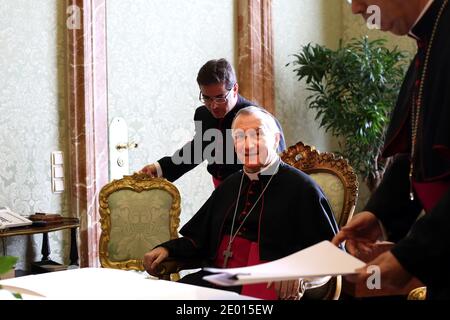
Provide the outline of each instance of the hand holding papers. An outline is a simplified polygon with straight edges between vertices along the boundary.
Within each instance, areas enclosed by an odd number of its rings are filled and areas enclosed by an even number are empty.
[[[324,241],[310,247],[280,259],[270,262],[258,265],[248,267],[224,269],[210,268],[204,268],[205,271],[216,273],[216,274],[205,276],[204,279],[215,284],[225,286],[233,286],[237,285],[258,283],[316,277],[342,275],[353,274],[357,268],[363,267],[365,263],[358,259],[348,254],[332,244],[328,241]]]

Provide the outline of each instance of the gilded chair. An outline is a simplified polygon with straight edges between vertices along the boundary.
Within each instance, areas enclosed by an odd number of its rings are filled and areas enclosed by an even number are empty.
[[[99,248],[101,267],[144,271],[143,260],[144,254],[160,243],[179,237],[178,232],[180,209],[180,194],[176,187],[167,180],[160,178],[151,178],[144,174],[135,174],[118,180],[114,180],[103,187],[99,195],[101,232]],[[163,278],[169,279],[170,274]]]
[[[322,189],[327,197],[335,215],[335,219],[341,228],[350,220],[353,215],[358,195],[358,183],[357,176],[352,168],[345,159],[330,152],[320,152],[313,147],[306,145],[299,141],[296,145],[290,147],[284,152],[281,155],[282,160],[287,163],[308,174]]]
[[[326,152],[321,153],[313,147],[306,145],[299,141],[298,143],[288,148],[281,156],[283,161],[301,170],[309,175],[321,188],[325,194],[331,206],[335,216],[336,221],[339,227],[343,227],[351,219],[354,212],[358,194],[358,183],[357,176],[352,168],[345,159],[332,153]],[[319,296],[324,299],[331,300],[337,300],[340,295],[342,284],[342,277],[338,276],[331,279],[327,285],[311,291],[310,297]]]
[[[416,288],[412,290],[411,290],[407,297],[407,300],[425,300],[426,298],[427,288],[424,286]]]

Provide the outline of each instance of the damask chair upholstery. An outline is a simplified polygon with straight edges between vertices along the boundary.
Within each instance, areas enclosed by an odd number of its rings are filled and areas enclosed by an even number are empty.
[[[281,155],[283,161],[301,170],[309,175],[321,188],[325,194],[333,210],[337,223],[340,228],[344,226],[351,219],[354,212],[358,194],[358,183],[357,176],[353,169],[345,159],[332,153],[326,152],[321,153],[313,147],[306,145],[299,141],[297,144],[290,147]],[[320,289],[315,290],[314,295],[320,296],[326,299],[339,299],[342,283],[342,277],[339,276],[331,279],[328,285]]]
[[[111,182],[104,186],[99,194],[101,232],[99,254],[102,267],[144,271],[143,260],[144,254],[162,242],[178,237],[178,232],[180,209],[180,194],[176,187],[167,180],[160,178],[152,178],[144,174],[135,174]]]

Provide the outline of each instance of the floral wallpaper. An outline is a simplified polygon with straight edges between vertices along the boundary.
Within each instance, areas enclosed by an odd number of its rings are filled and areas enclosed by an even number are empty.
[[[67,121],[65,87],[65,82],[64,2],[59,0],[42,0],[38,1],[26,0],[0,0],[0,164],[0,206],[7,206],[17,213],[28,215],[37,212],[49,212],[69,215],[68,193],[52,194],[50,156],[52,151],[60,150],[67,154]],[[42,235],[4,238],[7,254],[19,257],[17,269],[28,269],[30,262],[40,260]],[[49,232],[50,247],[51,251],[50,258],[58,262],[68,263],[70,235],[68,231]],[[66,177],[68,175],[66,158]]]
[[[172,154],[177,148],[192,138],[194,131],[193,115],[196,107],[200,105],[196,80],[198,70],[208,60],[224,57],[233,63],[236,46],[234,32],[234,0],[213,1],[207,0],[193,0],[188,2],[177,0],[158,1],[138,0],[108,0],[107,5],[108,89],[109,121],[118,116],[125,118],[128,125],[129,138],[139,144],[138,148],[130,151],[130,172],[138,171],[145,165],[153,162],[166,155]],[[181,227],[197,211],[213,190],[211,178],[203,164],[177,180],[175,184],[180,190],[182,200]]]

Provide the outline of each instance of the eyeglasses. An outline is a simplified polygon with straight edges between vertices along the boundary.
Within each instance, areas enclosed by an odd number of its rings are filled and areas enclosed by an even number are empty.
[[[214,97],[204,96],[200,90],[199,97],[199,99],[202,103],[207,104],[214,102],[217,104],[224,104],[228,101],[228,97],[230,93],[233,89],[234,87],[228,91],[225,96]]]
[[[237,142],[242,142],[246,140],[244,139],[249,139],[253,141],[258,141],[258,140],[266,135],[265,131],[261,129],[248,129],[244,131],[245,130],[239,129],[235,129],[233,133],[233,139]]]

